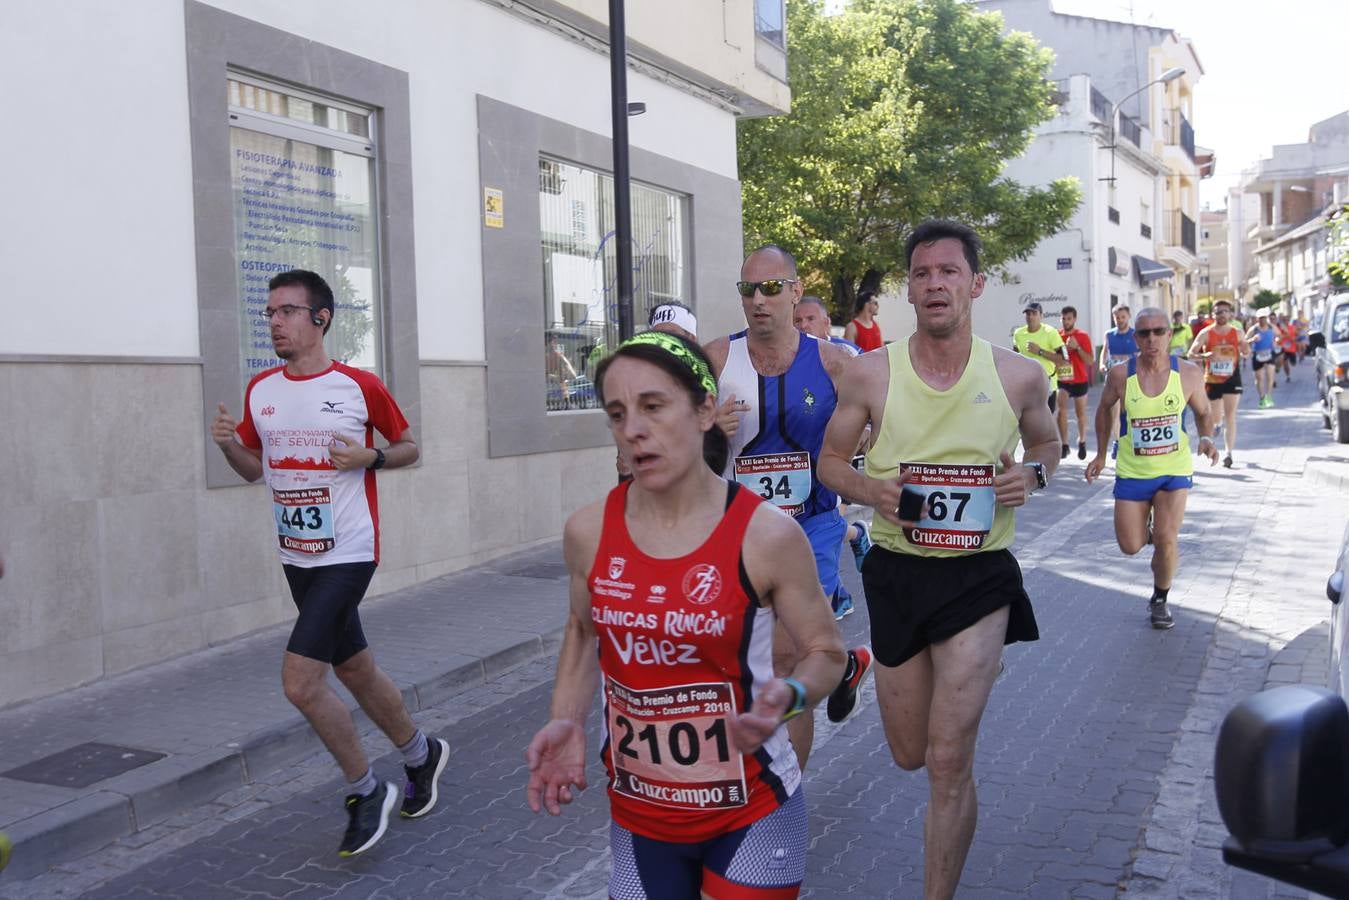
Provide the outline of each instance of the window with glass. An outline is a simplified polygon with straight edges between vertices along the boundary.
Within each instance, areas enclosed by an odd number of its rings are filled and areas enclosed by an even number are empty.
[[[374,196],[375,122],[372,111],[231,71],[227,82],[237,281],[242,319],[241,363],[244,381],[277,364],[265,315],[268,282],[276,273],[296,268],[314,271],[327,281],[334,293],[334,315],[324,344],[332,358],[384,376],[381,346],[378,247]]]
[[[785,26],[785,0],[755,0],[755,25],[756,33],[778,47],[786,49]]]
[[[545,407],[549,412],[599,408],[593,381],[595,366],[618,341],[617,260],[612,176],[557,160],[540,158],[539,194],[542,255]],[[689,274],[686,262],[687,196],[635,182],[631,184],[633,319],[636,330],[644,330],[652,309],[673,300],[689,306]]]

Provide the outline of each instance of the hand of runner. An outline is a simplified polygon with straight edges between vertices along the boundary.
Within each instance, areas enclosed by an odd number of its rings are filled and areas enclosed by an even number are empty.
[[[337,469],[343,471],[368,468],[371,462],[370,449],[354,442],[340,434],[334,436],[334,440],[329,446],[329,455]]]
[[[1210,459],[1210,466],[1216,465],[1219,460],[1219,454],[1216,448],[1216,442],[1211,438],[1206,441],[1201,438],[1198,442],[1198,452]]]
[[[535,814],[544,809],[551,815],[559,815],[562,805],[569,804],[574,798],[573,788],[578,791],[587,788],[585,773],[585,734],[582,725],[569,720],[555,718],[537,732],[526,751],[526,760],[530,770],[526,801]]]
[[[1098,477],[1099,477],[1105,466],[1105,455],[1099,453],[1087,464],[1085,472],[1085,481],[1090,484]],[[1216,459],[1216,453],[1214,458]]]
[[[219,403],[217,414],[211,425],[211,435],[214,442],[222,448],[235,441],[235,433],[238,423],[229,413],[224,403]]]
[[[996,502],[1004,507],[1015,507],[1025,505],[1031,490],[1027,482],[1027,469],[1017,463],[1010,453],[1004,452],[1001,457],[1002,472],[994,476],[993,483]]]
[[[749,409],[749,405],[746,401],[738,400],[733,392],[718,407],[717,423],[728,438],[734,435],[738,430],[741,416]]]
[[[886,520],[903,528],[911,528],[917,525],[916,521],[903,520],[899,516],[899,507],[903,486],[908,479],[906,473],[901,473],[896,479],[880,479],[868,478],[870,496],[863,498],[863,502],[874,509],[875,513]]]
[[[780,678],[776,678],[767,684],[746,712],[728,718],[728,732],[734,749],[743,754],[754,753],[773,734],[782,722],[782,717],[793,697],[793,690]],[[812,715],[808,708],[802,715]]]

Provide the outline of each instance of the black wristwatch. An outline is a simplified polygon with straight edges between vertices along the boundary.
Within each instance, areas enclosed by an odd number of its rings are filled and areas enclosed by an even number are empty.
[[[1041,490],[1047,487],[1047,477],[1045,467],[1043,463],[1036,461],[1031,461],[1023,464],[1034,472],[1036,480],[1036,486],[1035,490]]]
[[[386,465],[386,458],[384,452],[378,448],[372,448],[376,454],[376,459],[366,468],[373,470],[380,470]]]

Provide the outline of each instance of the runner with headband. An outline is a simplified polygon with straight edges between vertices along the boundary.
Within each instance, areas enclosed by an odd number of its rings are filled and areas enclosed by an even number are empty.
[[[598,686],[603,689],[602,752],[612,813],[610,897],[795,897],[804,874],[808,830],[801,775],[783,723],[808,712],[840,679],[846,654],[819,587],[805,536],[796,523],[742,485],[719,476],[727,442],[717,423],[715,384],[707,357],[695,344],[658,332],[645,332],[624,343],[599,366],[597,387],[616,443],[635,476],[568,519],[563,548],[570,573],[570,605],[549,720],[527,747],[529,806],[555,815],[587,785],[585,719]],[[784,677],[774,677],[771,650],[776,621],[802,650],[797,666]]]

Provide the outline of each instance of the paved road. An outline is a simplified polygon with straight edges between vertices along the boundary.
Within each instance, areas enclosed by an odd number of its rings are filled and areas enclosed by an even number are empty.
[[[1018,550],[1040,622],[1042,641],[1007,648],[1008,673],[996,685],[983,726],[977,761],[981,821],[963,878],[960,897],[1302,897],[1306,894],[1222,866],[1217,848],[1221,840],[1210,777],[1214,729],[1226,708],[1271,681],[1294,680],[1317,667],[1295,640],[1313,634],[1327,613],[1320,587],[1329,571],[1349,500],[1302,476],[1308,459],[1338,457],[1309,406],[1310,388],[1300,383],[1279,390],[1284,406],[1264,412],[1246,402],[1237,468],[1200,473],[1182,538],[1182,571],[1171,593],[1178,625],[1167,633],[1146,628],[1147,554],[1124,560],[1113,542],[1108,484],[1083,484],[1083,463],[1069,459],[1047,495],[1036,497],[1021,516]],[[522,748],[546,716],[552,661],[535,660],[419,716],[423,728],[449,739],[453,754],[440,807],[423,821],[394,823],[382,845],[363,858],[344,862],[334,853],[344,821],[334,767],[321,755],[20,886],[0,884],[0,897],[388,897],[604,897],[608,865],[606,802],[597,783],[561,818],[534,817],[524,805]],[[921,832],[928,791],[923,773],[903,773],[889,759],[874,706],[839,730],[822,720],[806,781],[813,837],[804,896],[921,897]],[[380,740],[368,740],[379,774],[394,778],[399,761]],[[850,642],[865,638],[866,611],[843,622]],[[860,599],[861,583],[849,566],[846,581]]]

